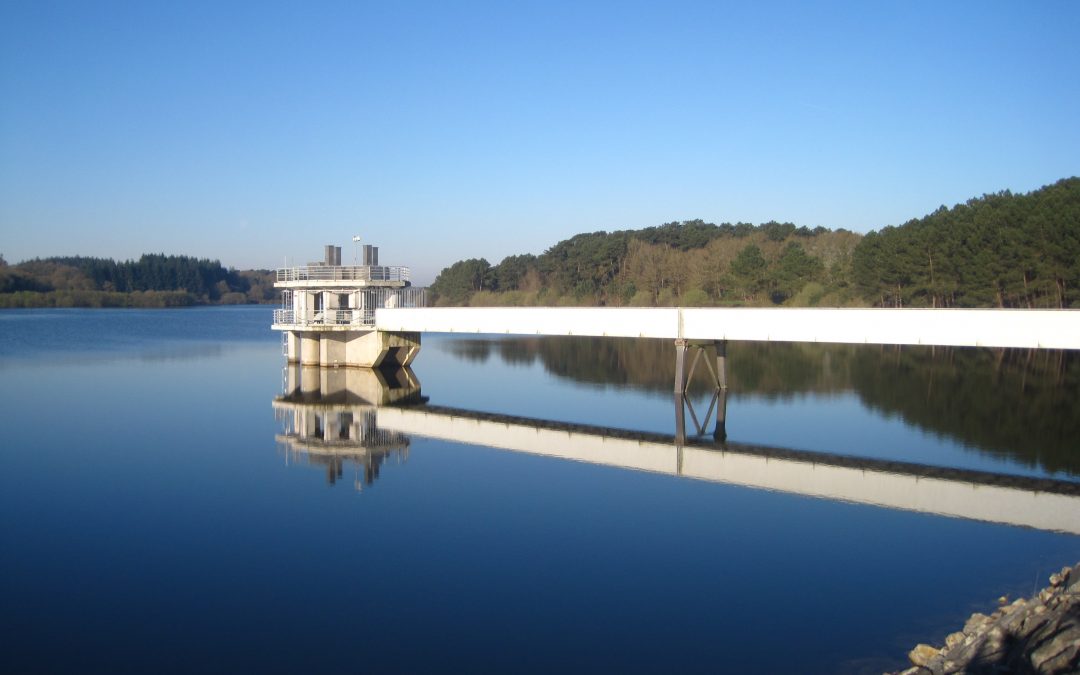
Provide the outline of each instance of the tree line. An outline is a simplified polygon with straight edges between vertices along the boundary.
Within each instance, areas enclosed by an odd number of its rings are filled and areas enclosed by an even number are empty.
[[[145,254],[137,260],[117,261],[111,259],[82,256],[39,258],[9,266],[0,256],[0,307],[61,307],[70,306],[93,307],[157,307],[205,304],[235,304],[273,301],[272,273],[264,270],[240,271],[224,268],[219,261],[179,255]]]
[[[584,233],[559,242],[540,255],[510,255],[494,266],[482,258],[459,261],[441,271],[431,288],[438,305],[547,305],[728,306],[748,305],[938,307],[1080,307],[1080,179],[1073,177],[1023,195],[1004,192],[986,195],[865,236],[839,229],[797,227],[787,222],[710,224],[700,220],[673,222],[640,230]]]
[[[853,261],[856,282],[864,298],[877,306],[1066,308],[1080,306],[1080,177],[1063,180],[1030,193],[1017,195],[1006,191],[969,200],[950,209],[943,207],[924,217],[868,234],[856,249]]]
[[[861,236],[845,230],[812,229],[773,221],[756,226],[746,223],[713,224],[695,220],[669,223],[644,229],[580,234],[560,242],[539,256],[529,254],[509,256],[494,267],[483,258],[460,261],[441,271],[431,288],[439,304],[563,304],[652,306],[670,304],[779,304],[803,292],[807,303],[824,300],[849,305],[853,291],[850,278],[851,253]]]

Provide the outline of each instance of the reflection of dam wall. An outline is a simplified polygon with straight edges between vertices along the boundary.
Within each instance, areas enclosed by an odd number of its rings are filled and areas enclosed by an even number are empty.
[[[395,371],[290,367],[285,374],[285,394],[273,401],[275,411],[286,429],[278,438],[292,458],[326,466],[328,479],[334,483],[346,461],[355,462],[368,484],[377,477],[379,466],[389,457],[406,458],[413,435],[559,458],[803,495],[1076,534],[1080,534],[1080,483],[1028,478],[730,443],[692,442],[677,446],[669,435],[633,432],[427,406],[407,406],[424,401],[414,374],[408,368]]]
[[[803,495],[1076,534],[1080,534],[1080,484],[1041,479],[1029,479],[976,472],[749,446],[696,444],[678,447],[667,436],[632,433],[453,410],[426,408],[381,408],[377,410],[379,428],[438,439],[573,460]]]

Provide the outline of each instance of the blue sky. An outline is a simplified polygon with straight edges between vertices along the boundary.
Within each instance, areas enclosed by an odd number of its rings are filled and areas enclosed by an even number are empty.
[[[865,231],[899,223],[984,193],[1007,189],[1023,193],[1080,171],[1080,2],[851,2],[847,3],[593,2],[61,2],[6,0],[0,4],[0,251],[10,263],[35,256],[82,254],[124,259],[155,251],[210,257],[241,269],[318,259],[324,243],[339,243],[350,260],[352,235],[381,246],[382,263],[411,265],[421,283],[461,258],[536,253],[577,232],[645,227],[675,220],[782,222]]]

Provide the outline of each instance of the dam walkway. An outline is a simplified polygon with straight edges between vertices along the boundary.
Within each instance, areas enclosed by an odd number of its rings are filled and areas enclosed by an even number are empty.
[[[774,341],[1051,349],[1080,349],[1080,310],[972,309],[784,308],[695,308],[493,307],[489,308],[408,308],[378,309],[375,313],[375,329],[390,332],[417,332],[653,338],[695,341]]]

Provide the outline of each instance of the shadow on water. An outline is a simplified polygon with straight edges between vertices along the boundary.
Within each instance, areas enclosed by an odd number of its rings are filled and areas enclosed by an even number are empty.
[[[1080,476],[1080,354],[1066,351],[768,343],[729,343],[728,378],[730,400],[748,397],[783,399],[799,396],[855,393],[865,406],[934,434],[956,441],[974,451],[1048,471]],[[582,384],[625,387],[667,395],[672,389],[674,350],[669,340],[550,337],[447,340],[440,346],[456,357],[479,363],[497,355],[507,365],[539,364],[552,375]],[[702,370],[690,385],[691,392],[708,392],[709,386]]]

